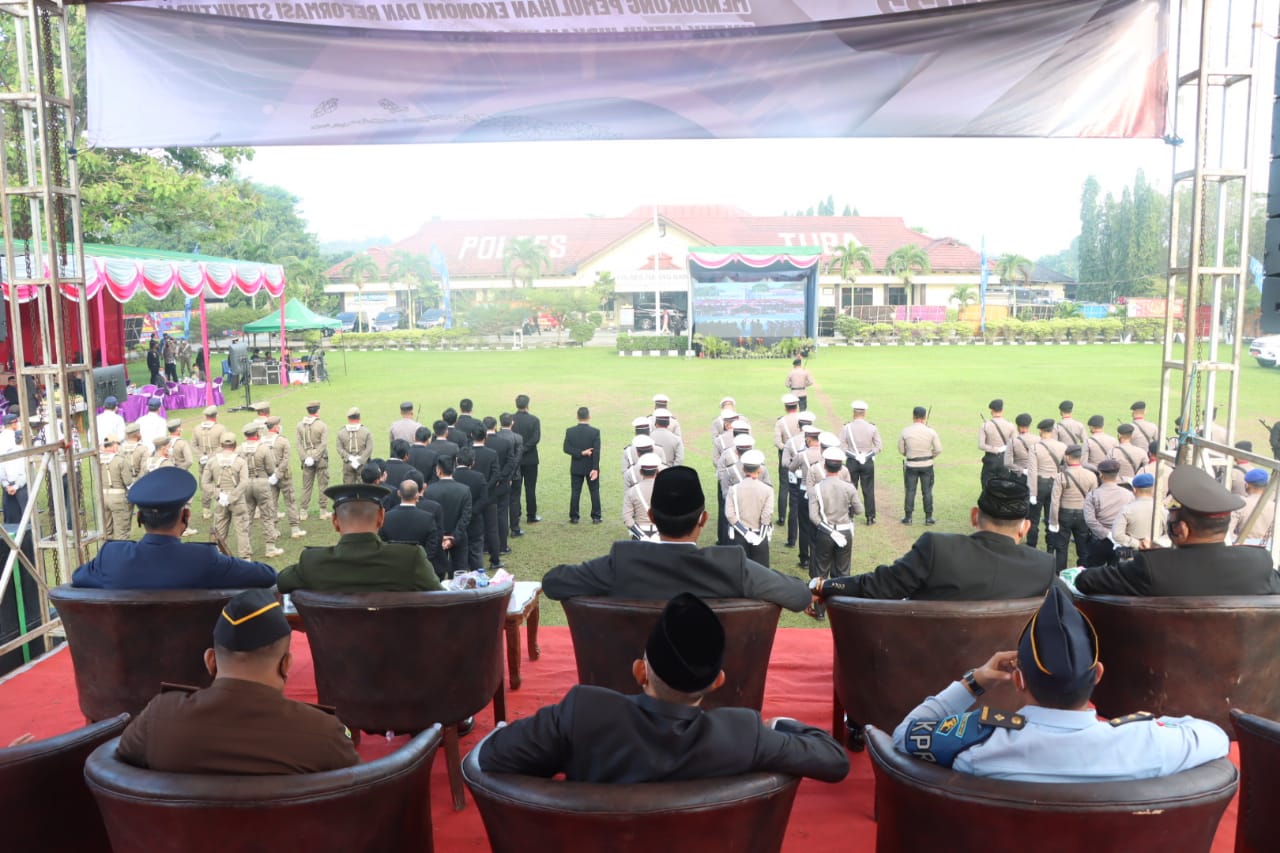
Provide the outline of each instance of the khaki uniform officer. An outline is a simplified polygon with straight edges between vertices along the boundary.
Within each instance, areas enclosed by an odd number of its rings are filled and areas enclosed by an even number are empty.
[[[764,452],[756,449],[748,449],[739,456],[744,479],[730,487],[726,500],[726,513],[732,542],[741,546],[749,559],[768,567],[770,563],[769,546],[772,534],[772,521],[775,501],[773,489],[759,478],[766,469]]]
[[[132,475],[135,479],[146,471],[145,463],[151,448],[142,446],[140,426],[135,422],[127,424],[125,428],[125,440],[120,444],[118,452],[126,458]]]
[[[1134,500],[1134,493],[1117,482],[1120,465],[1115,459],[1105,459],[1098,465],[1100,485],[1087,495],[1084,510],[1086,523],[1091,533],[1090,549],[1085,566],[1109,564],[1114,559],[1114,549],[1111,534],[1112,528],[1126,505]]]
[[[794,358],[793,367],[786,379],[786,385],[789,391],[799,399],[799,408],[802,412],[807,409],[807,389],[814,384],[813,378],[807,369],[803,368],[803,362],[801,358]]]
[[[873,526],[876,522],[875,474],[874,459],[883,449],[882,439],[876,426],[866,419],[867,403],[861,400],[856,400],[851,403],[854,418],[845,424],[840,436],[846,458],[846,465],[853,484],[861,490],[862,501],[865,505],[866,523]]]
[[[1100,415],[1093,415],[1088,420],[1089,436],[1083,445],[1085,448],[1084,467],[1097,471],[1098,467],[1102,461],[1110,457],[1118,443],[1116,439],[1104,431],[1105,421],[1104,417]]]
[[[998,474],[1004,465],[1005,454],[1009,443],[1016,434],[1016,428],[1003,418],[1004,401],[997,397],[989,402],[990,419],[984,420],[979,432],[978,447],[983,452],[980,476],[981,485],[985,487],[987,482]]]
[[[261,427],[255,420],[244,427],[245,442],[240,448],[239,452],[246,465],[248,483],[244,492],[247,516],[246,527],[250,527],[255,514],[261,521],[266,548],[265,556],[269,558],[283,555],[283,550],[277,547],[279,536],[276,513],[276,507],[269,480],[275,467],[275,457],[271,448],[260,440]],[[242,557],[248,559],[251,554],[251,550]],[[247,536],[245,544],[250,544]]]
[[[185,471],[190,471],[194,461],[192,448],[189,442],[182,437],[182,420],[178,418],[170,418],[166,424],[170,440],[169,451],[169,457],[173,465]]]
[[[1073,418],[1074,403],[1070,400],[1064,400],[1059,403],[1060,420],[1055,429],[1054,438],[1062,442],[1066,447],[1075,444],[1084,445],[1087,437],[1087,431],[1085,425]]]
[[[1067,551],[1070,540],[1075,539],[1077,566],[1085,559],[1089,538],[1089,530],[1084,513],[1085,500],[1090,492],[1098,486],[1098,479],[1095,473],[1082,467],[1081,460],[1083,449],[1079,444],[1067,446],[1065,453],[1065,467],[1057,475],[1052,491],[1049,512],[1049,550],[1055,553],[1056,568],[1059,572],[1067,567]]]
[[[118,452],[119,444],[115,438],[109,436],[104,441],[100,461],[103,479],[104,503],[104,534],[106,539],[129,539],[132,526],[132,513],[127,497],[127,490],[134,480],[131,464],[125,455]]]
[[[280,417],[272,415],[267,418],[266,423],[267,431],[262,439],[263,443],[269,446],[274,454],[275,464],[272,475],[268,478],[272,493],[272,508],[277,507],[282,496],[284,501],[284,513],[277,513],[277,518],[287,517],[291,528],[291,538],[297,539],[305,537],[306,533],[300,527],[300,520],[292,482],[289,441],[280,432]]]
[[[213,531],[216,541],[226,543],[229,530],[234,522],[237,544],[237,554],[246,559],[252,554],[251,531],[249,517],[243,497],[249,482],[247,464],[236,452],[236,441],[234,436],[224,431],[219,441],[220,445],[219,452],[213,455],[205,467],[202,476],[202,490],[215,499],[213,510]]]
[[[318,501],[321,520],[331,517],[328,497],[324,494],[329,482],[328,449],[328,427],[318,416],[320,405],[319,401],[309,401],[306,407],[307,414],[296,426],[297,446],[302,465],[302,481],[299,520],[306,521],[314,485],[319,491]]]
[[[1144,401],[1136,401],[1131,405],[1132,423],[1134,429],[1132,442],[1134,446],[1145,453],[1150,446],[1159,445],[1157,425],[1145,419],[1146,404]]]
[[[783,462],[784,451],[789,441],[801,434],[801,425],[799,419],[799,398],[793,394],[789,393],[782,396],[781,401],[784,406],[785,414],[775,419],[774,442],[778,457],[778,472],[780,487],[786,483],[786,469]],[[778,513],[777,524],[781,526],[785,525],[789,501],[785,497],[778,502]]]
[[[217,494],[204,488],[206,468],[220,450],[221,440],[226,431],[225,427],[217,421],[218,410],[216,406],[208,406],[204,411],[205,420],[194,428],[192,441],[199,466],[202,489],[201,501],[204,519],[211,519],[211,503]]]
[[[903,524],[911,524],[917,487],[921,490],[926,526],[935,524],[933,512],[934,459],[943,451],[939,434],[925,423],[928,412],[923,406],[915,406],[913,410],[913,423],[902,430],[898,442],[898,451],[904,458],[904,480],[905,494]]]
[[[1120,472],[1119,481],[1123,483],[1131,482],[1138,474],[1145,471],[1147,463],[1147,451],[1136,447],[1133,442],[1137,431],[1131,422],[1117,427],[1118,444],[1113,448],[1109,456],[1120,464]]]
[[[171,439],[166,435],[151,440],[152,454],[145,462],[146,473],[150,473],[162,467],[174,467],[170,455]]]
[[[1055,438],[1056,423],[1052,418],[1046,418],[1038,422],[1039,441],[1033,444],[1028,473],[1028,485],[1031,490],[1030,501],[1030,518],[1032,523],[1026,538],[1026,544],[1033,548],[1037,547],[1039,540],[1039,529],[1041,518],[1045,519],[1047,541],[1048,510],[1051,502],[1053,486],[1057,475],[1063,466],[1066,446]]]
[[[353,406],[347,413],[348,423],[343,429],[338,431],[336,439],[338,455],[342,461],[343,485],[360,484],[360,469],[370,460],[373,449],[373,440],[370,431],[360,423],[360,410]]]
[[[813,530],[813,561],[809,571],[811,579],[849,575],[854,530],[853,518],[862,513],[863,507],[856,487],[841,480],[839,475],[845,460],[845,453],[836,446],[823,451],[823,469],[826,476],[809,492],[808,511]],[[825,605],[819,602],[810,606],[807,612],[819,619],[825,618]]]
[[[651,452],[641,455],[634,470],[638,472],[639,480],[627,489],[624,496],[622,516],[624,525],[630,533],[633,540],[658,541],[659,537],[656,527],[649,516],[649,511],[655,478],[658,472],[663,466],[661,459],[656,453]]]

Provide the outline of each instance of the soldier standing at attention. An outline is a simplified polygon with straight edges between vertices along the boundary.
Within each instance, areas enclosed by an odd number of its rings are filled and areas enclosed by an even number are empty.
[[[327,426],[318,416],[320,402],[312,400],[306,404],[307,415],[297,424],[296,434],[302,466],[302,482],[299,521],[306,521],[314,486],[319,490],[318,502],[321,520],[330,518],[329,500],[325,493],[329,480],[327,440]]]
[[[730,487],[726,502],[726,512],[732,543],[740,545],[748,558],[766,567],[770,566],[769,546],[772,533],[772,522],[775,499],[773,489],[761,479],[766,461],[763,451],[751,449],[741,453],[740,460],[743,479]]]
[[[1117,434],[1118,442],[1109,455],[1120,464],[1120,471],[1119,482],[1124,483],[1131,482],[1137,475],[1146,469],[1147,461],[1147,453],[1145,449],[1137,449],[1133,443],[1136,435],[1136,428],[1131,422],[1117,427]]]
[[[813,379],[808,370],[803,367],[803,360],[798,357],[793,360],[793,367],[786,379],[786,387],[798,398],[800,411],[807,410],[807,388],[814,384]]]
[[[980,480],[983,487],[993,477],[1004,468],[1004,459],[1009,443],[1015,435],[1015,430],[1003,417],[1004,404],[1002,399],[996,398],[989,402],[990,419],[984,421],[978,435],[978,447],[983,452]]]
[[[174,466],[189,472],[194,461],[191,446],[182,436],[182,420],[178,418],[172,418],[167,421],[168,436],[170,440],[169,451],[170,460]]]
[[[251,532],[249,518],[243,495],[248,487],[248,471],[246,463],[236,451],[235,436],[225,431],[220,438],[220,449],[205,467],[202,485],[203,490],[216,498],[213,513],[213,530],[216,541],[226,542],[229,530],[234,522],[237,544],[237,553],[246,558],[252,554]]]
[[[839,447],[832,447],[822,452],[825,477],[809,492],[808,512],[813,532],[812,554],[813,560],[809,573],[811,578],[843,577],[849,574],[854,530],[853,520],[863,509],[856,487],[839,478],[845,455]],[[810,605],[805,612],[818,619],[825,619],[825,604],[819,601]]]
[[[274,415],[267,418],[266,424],[267,430],[262,442],[268,445],[273,452],[276,464],[271,475],[268,479],[272,494],[272,509],[278,506],[278,501],[283,497],[284,505],[284,515],[288,520],[291,530],[291,538],[296,539],[306,537],[306,532],[300,528],[300,518],[292,482],[290,444],[281,433],[281,419]]]
[[[1085,426],[1072,417],[1074,405],[1072,400],[1064,400],[1059,404],[1060,420],[1056,427],[1054,437],[1066,446],[1077,444],[1083,447],[1087,438]]]
[[[1034,444],[1028,476],[1029,485],[1035,483],[1030,495],[1030,518],[1032,523],[1026,537],[1026,544],[1033,548],[1037,547],[1039,539],[1039,526],[1042,516],[1045,521],[1047,543],[1048,510],[1051,503],[1053,487],[1058,473],[1063,465],[1066,446],[1054,437],[1056,423],[1052,418],[1046,418],[1038,422],[1039,441]]]
[[[793,455],[789,471],[792,476],[788,481],[791,485],[792,517],[798,520],[798,563],[801,568],[808,568],[810,564],[813,529],[808,509],[809,492],[807,486],[809,471],[815,467],[822,471],[822,451],[820,447],[821,430],[815,424],[808,424],[803,427],[804,448]]]
[[[1055,554],[1056,570],[1061,571],[1067,567],[1067,551],[1070,541],[1074,539],[1076,550],[1076,565],[1081,565],[1086,557],[1090,531],[1085,519],[1084,508],[1087,495],[1098,486],[1098,479],[1095,473],[1082,467],[1081,460],[1083,449],[1079,444],[1067,446],[1065,453],[1065,467],[1057,476],[1052,492],[1049,513],[1048,540],[1049,550]]]
[[[683,465],[684,455],[684,447],[682,439],[675,432],[670,429],[672,419],[669,410],[663,408],[653,411],[653,424],[650,435],[655,445],[663,450],[667,465]]]
[[[217,420],[218,410],[216,406],[208,406],[203,412],[205,419],[193,431],[193,443],[200,471],[202,515],[205,520],[211,519],[211,505],[215,494],[204,486],[206,469],[214,457],[220,450],[222,437],[226,430]]]
[[[279,535],[277,523],[276,508],[269,479],[273,474],[276,459],[270,447],[260,440],[261,424],[251,422],[244,427],[245,442],[240,449],[240,454],[246,465],[247,483],[244,493],[246,507],[245,528],[248,528],[241,546],[243,559],[249,559],[252,553],[251,538],[252,520],[256,514],[262,522],[266,558],[280,556],[285,552],[277,546]],[[245,546],[249,547],[249,551],[244,551]]]
[[[796,502],[804,497],[798,493],[796,477],[791,468],[796,455],[803,452],[806,446],[805,442],[804,427],[813,424],[816,416],[814,412],[802,412],[797,415],[797,430],[795,435],[785,443],[781,456],[780,491],[779,500],[788,504],[786,548],[796,547],[799,527],[802,522],[795,509]],[[798,514],[807,517],[807,512],[802,512]]]
[[[774,444],[777,450],[780,489],[786,486],[786,469],[783,462],[784,449],[790,440],[801,434],[801,426],[799,420],[799,398],[793,394],[789,393],[782,396],[785,413],[776,419],[774,431]],[[777,523],[780,527],[787,524],[787,510],[789,502],[785,495],[778,502],[778,512]]]
[[[132,513],[127,497],[127,491],[134,480],[131,463],[124,455],[118,452],[119,444],[114,437],[108,436],[104,441],[100,461],[103,478],[105,539],[130,539],[132,524]]]
[[[1112,450],[1117,446],[1117,440],[1104,431],[1105,421],[1103,416],[1095,414],[1088,419],[1087,424],[1090,433],[1084,446],[1086,451],[1083,463],[1086,468],[1096,471],[1101,462],[1111,456]]]
[[[1142,401],[1135,401],[1131,406],[1132,424],[1134,428],[1133,437],[1133,445],[1145,453],[1149,446],[1158,445],[1158,427],[1153,423],[1145,419],[1146,402]]]
[[[1021,413],[1015,417],[1016,434],[1007,447],[1003,463],[1015,478],[1025,480],[1030,494],[1036,494],[1036,484],[1031,477],[1034,453],[1034,445],[1039,440],[1037,436],[1030,435],[1031,415],[1027,413]]]
[[[336,438],[338,454],[342,461],[343,477],[343,485],[360,484],[360,469],[371,459],[373,446],[371,432],[360,423],[360,410],[356,407],[351,407],[347,414],[348,424],[339,431]]]
[[[856,400],[851,403],[854,419],[845,424],[840,436],[851,481],[855,487],[860,487],[865,508],[867,525],[874,525],[876,521],[876,503],[874,485],[874,458],[884,448],[877,427],[866,419],[867,403],[861,400]]]
[[[903,429],[898,441],[898,451],[904,458],[904,481],[905,495],[903,524],[911,524],[917,487],[921,490],[926,525],[936,524],[933,513],[934,459],[943,451],[938,433],[926,424],[927,410],[922,406],[915,406],[912,413],[913,423]]]

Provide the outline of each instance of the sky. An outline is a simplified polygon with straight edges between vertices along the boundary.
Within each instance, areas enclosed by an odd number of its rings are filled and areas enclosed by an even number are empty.
[[[732,204],[756,215],[778,215],[834,197],[837,214],[847,203],[866,216],[898,216],[934,237],[951,236],[977,248],[984,237],[989,254],[1013,252],[1034,258],[1064,250],[1078,233],[1081,188],[1088,175],[1095,175],[1105,191],[1120,193],[1141,167],[1150,181],[1166,192],[1171,180],[1171,149],[1160,140],[998,139],[799,139],[795,140],[695,140],[298,147],[260,148],[242,171],[254,181],[280,185],[300,197],[302,214],[322,242],[407,237],[430,219],[536,218],[622,215],[639,206],[670,204]]]

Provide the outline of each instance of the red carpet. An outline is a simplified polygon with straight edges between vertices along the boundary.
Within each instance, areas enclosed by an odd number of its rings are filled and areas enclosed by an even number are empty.
[[[803,781],[790,820],[784,851],[809,853],[874,850],[875,826],[872,817],[874,786],[869,761],[864,754],[851,754],[852,771],[844,781],[833,786],[810,780]],[[825,630],[780,629],[773,652],[764,708],[765,717],[785,714],[825,728],[831,723],[831,634]],[[0,684],[0,745],[25,732],[44,738],[81,726],[70,657],[65,648]],[[524,683],[520,690],[506,693],[509,719],[527,716],[539,707],[557,700],[577,679],[568,628],[544,627],[540,632],[541,660],[523,662]],[[432,802],[436,849],[443,853],[489,849],[478,813],[470,798],[466,809],[458,814],[451,809],[442,750],[433,767]],[[291,697],[314,701],[316,696],[310,652],[304,635],[294,633],[295,664],[286,693]],[[1236,802],[1230,804],[1216,836],[1213,853],[1230,853],[1234,844]],[[377,758],[404,741],[366,736],[359,751],[366,760]],[[462,742],[465,751],[494,726],[491,709],[477,716],[477,730]],[[1239,763],[1234,746],[1231,757]]]

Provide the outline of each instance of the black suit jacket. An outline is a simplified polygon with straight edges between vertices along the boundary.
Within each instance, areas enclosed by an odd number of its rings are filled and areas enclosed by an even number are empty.
[[[492,450],[497,454],[498,466],[498,476],[496,494],[500,496],[508,493],[518,460],[516,454],[513,441],[506,433],[496,432],[486,437],[485,447]]]
[[[524,446],[521,465],[534,465],[539,462],[538,447],[540,440],[540,421],[538,417],[526,411],[518,411],[513,417],[513,430],[522,437]]]
[[[446,435],[447,439],[458,447],[470,445],[472,440],[470,436],[455,426],[448,428]]]
[[[585,423],[580,423],[566,430],[563,451],[571,457],[570,475],[586,476],[593,470],[599,470],[601,451],[601,440],[599,430]],[[584,456],[582,451],[592,450],[591,456]]]
[[[469,488],[472,501],[472,523],[476,520],[492,501],[489,493],[487,484],[482,474],[472,469],[459,467],[454,470],[454,477],[455,481],[464,485]]]
[[[475,455],[475,459],[472,470],[484,477],[487,489],[486,497],[490,500],[494,499],[499,493],[500,469],[498,454],[492,449],[482,445],[472,445],[471,448]]]
[[[418,485],[420,493],[425,485],[425,479],[421,472],[407,462],[397,459],[390,459],[386,461],[387,478],[384,485],[398,491],[400,484],[406,480],[412,480]],[[400,504],[398,496],[394,505]]]
[[[1227,546],[1221,542],[1172,548],[1140,551],[1133,560],[1111,567],[1090,568],[1078,574],[1074,582],[1081,593],[1138,596],[1198,596],[1280,594],[1280,577],[1272,567],[1269,551],[1255,546]]]
[[[407,506],[402,504],[387,512],[379,535],[386,542],[416,543],[421,546],[434,567],[441,554],[440,541],[441,533],[432,514],[420,511],[416,506]]]
[[[455,427],[463,433],[467,438],[467,443],[472,442],[472,434],[477,427],[483,429],[483,422],[473,416],[464,414],[460,414],[456,422]]]
[[[873,572],[825,581],[822,590],[823,596],[842,595],[873,599],[908,599],[958,601],[1030,598],[1044,595],[1056,575],[1053,555],[1015,542],[1007,536],[987,531],[979,531],[970,535],[925,533],[917,539],[911,550],[890,565],[880,565]]]
[[[443,479],[434,481],[428,486],[425,494],[426,498],[436,502],[442,507],[443,515],[442,534],[464,538],[474,512],[472,492],[468,486],[452,479]]]
[[[443,508],[440,503],[430,498],[426,497],[425,493],[419,499],[417,503],[417,508],[431,515],[435,523],[437,528],[443,531],[445,529]]]
[[[408,461],[423,477],[425,483],[429,483],[436,479],[435,472],[435,461],[437,457],[436,449],[429,445],[414,444],[410,446]]]
[[[757,711],[741,707],[709,710],[663,702],[644,694],[626,696],[600,686],[574,686],[561,702],[495,731],[482,744],[478,762],[485,771],[550,777],[564,771],[567,780],[598,783],[640,783],[714,778],[754,772],[774,772],[838,782],[848,774],[849,762],[845,749],[824,731],[790,720],[780,721],[774,730],[764,725]]]
[[[429,447],[434,454],[434,458],[438,459],[446,456],[451,457],[456,459],[459,449],[459,445],[453,441],[445,438],[434,438]]]

